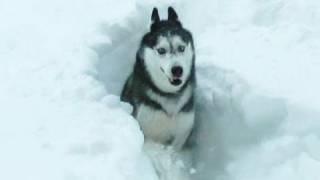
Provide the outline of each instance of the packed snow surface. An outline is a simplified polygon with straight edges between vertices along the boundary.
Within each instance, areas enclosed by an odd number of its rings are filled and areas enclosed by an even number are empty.
[[[130,114],[132,107],[120,101],[119,94],[126,78],[132,69],[140,39],[150,26],[150,14],[153,7],[158,5],[162,19],[167,16],[166,8],[170,5],[174,6],[182,22],[193,34],[196,46],[197,88],[197,125],[192,139],[196,148],[191,152],[195,168],[192,172],[192,179],[199,180],[302,180],[320,180],[320,174],[320,71],[320,2],[315,0],[271,0],[267,1],[251,0],[156,1],[102,0],[80,1],[50,0],[31,0],[27,1],[11,0],[0,0],[0,7],[0,128],[0,179],[11,180],[149,180],[158,180],[148,157],[143,150],[144,139],[138,124]]]

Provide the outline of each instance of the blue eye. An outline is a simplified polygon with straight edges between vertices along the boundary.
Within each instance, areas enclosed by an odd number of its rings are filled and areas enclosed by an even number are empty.
[[[166,54],[166,49],[164,48],[158,48],[157,51],[160,55],[162,55]]]
[[[178,52],[182,52],[181,53],[185,51],[185,46],[180,45],[179,47],[178,45]]]

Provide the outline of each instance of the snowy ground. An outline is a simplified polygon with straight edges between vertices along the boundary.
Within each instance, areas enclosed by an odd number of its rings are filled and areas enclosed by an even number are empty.
[[[257,0],[195,1],[190,0],[171,2],[117,0],[66,1],[62,0],[51,1],[33,0],[26,1],[12,0],[0,0],[0,7],[0,127],[0,179],[12,180],[27,179],[38,180],[42,179],[51,180],[151,180],[156,178],[148,159],[142,151],[143,136],[136,121],[130,116],[131,107],[119,101],[119,93],[124,80],[130,71],[139,39],[148,27],[150,10],[155,4],[161,8],[162,17],[166,16],[166,8],[169,3],[175,7],[185,26],[193,32],[197,51],[198,100],[197,131],[195,139],[198,146],[192,154],[198,170],[193,177],[200,180],[281,180],[285,179],[298,180],[320,180],[320,85],[317,80],[320,75],[320,2],[313,0],[277,0],[261,1]]]

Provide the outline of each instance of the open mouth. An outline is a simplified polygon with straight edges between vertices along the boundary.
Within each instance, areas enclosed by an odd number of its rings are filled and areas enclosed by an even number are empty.
[[[169,78],[170,83],[175,86],[177,86],[181,84],[182,83],[181,79],[177,78],[173,78],[171,79]]]
[[[168,80],[170,83],[171,84],[175,86],[179,86],[182,82],[183,81],[179,78],[181,77],[171,77],[167,76],[163,69],[161,68],[160,67],[161,70],[165,75],[168,79]]]

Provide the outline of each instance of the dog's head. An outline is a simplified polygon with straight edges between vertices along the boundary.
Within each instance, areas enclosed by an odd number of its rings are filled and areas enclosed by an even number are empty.
[[[142,39],[142,48],[139,54],[143,60],[146,70],[155,86],[162,91],[168,93],[173,93],[178,92],[181,88],[189,79],[194,67],[194,48],[192,36],[188,30],[184,29],[179,19],[177,14],[173,8],[169,6],[168,11],[168,18],[165,20],[160,20],[157,8],[154,8],[151,17],[152,22],[150,30]]]

